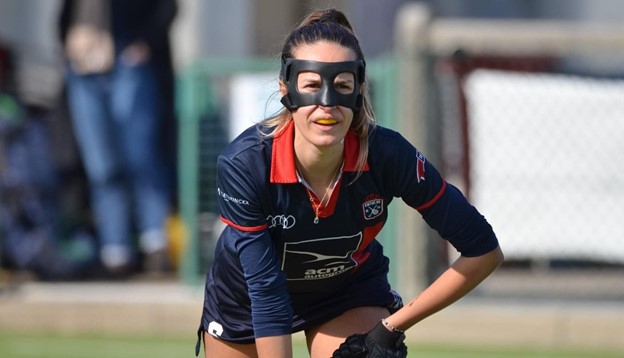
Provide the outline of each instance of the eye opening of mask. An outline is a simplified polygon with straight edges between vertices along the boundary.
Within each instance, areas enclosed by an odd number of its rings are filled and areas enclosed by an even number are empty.
[[[336,106],[342,106],[353,109],[354,113],[361,109],[362,98],[361,89],[365,76],[365,62],[361,60],[341,62],[323,62],[304,60],[299,60],[290,58],[283,61],[280,76],[287,88],[287,93],[282,97],[281,101],[288,110],[294,110],[302,106],[319,105],[331,107]],[[303,88],[299,88],[301,74],[304,78],[305,84]]]
[[[314,93],[322,89],[326,80],[317,73],[310,71],[302,71],[297,74],[297,78],[296,80],[297,84],[296,88],[298,93]],[[335,75],[333,79],[333,83],[329,84],[339,93],[344,94],[350,94],[354,92],[355,84],[355,74],[351,72],[342,72]]]

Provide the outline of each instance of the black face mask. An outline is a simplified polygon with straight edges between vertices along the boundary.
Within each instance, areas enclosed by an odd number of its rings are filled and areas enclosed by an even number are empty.
[[[365,62],[362,60],[342,62],[322,62],[303,60],[299,60],[288,58],[282,62],[280,77],[287,86],[287,94],[281,98],[281,103],[290,110],[293,110],[303,106],[314,105],[320,105],[328,107],[339,106],[343,106],[352,109],[354,113],[358,112],[362,104],[362,97],[360,89],[365,77]],[[321,76],[321,84],[319,89],[313,93],[302,93],[297,90],[297,80],[300,72],[313,72]],[[346,94],[338,92],[334,87],[334,83],[336,76],[343,73],[352,73],[354,76],[354,87],[353,92]]]

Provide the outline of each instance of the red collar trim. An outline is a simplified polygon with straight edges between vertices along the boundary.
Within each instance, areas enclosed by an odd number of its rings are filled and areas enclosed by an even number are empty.
[[[294,148],[294,122],[291,120],[280,134],[275,137],[273,141],[270,179],[271,183],[299,183],[296,173],[295,157]],[[351,128],[345,137],[345,160],[343,172],[352,172],[357,171],[356,165],[359,152],[359,141],[355,132]],[[367,162],[363,171],[370,170]]]

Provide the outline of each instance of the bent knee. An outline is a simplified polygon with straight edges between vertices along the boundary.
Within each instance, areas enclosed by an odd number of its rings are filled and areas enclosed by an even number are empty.
[[[383,318],[387,317],[389,314],[388,310],[384,307],[367,306],[354,308],[347,311],[340,315],[305,332],[307,344],[312,358],[321,357],[331,357],[333,353],[346,338],[354,334],[361,334],[369,331]]]
[[[256,358],[258,357],[255,343],[247,344],[239,344],[230,342],[217,338],[206,332],[204,332],[204,349],[206,358],[213,358],[217,357],[230,358]]]

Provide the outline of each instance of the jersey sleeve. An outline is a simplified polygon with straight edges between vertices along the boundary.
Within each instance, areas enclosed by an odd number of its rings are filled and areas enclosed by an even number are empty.
[[[236,158],[232,159],[222,156],[217,159],[217,191],[221,220],[227,224],[240,230],[251,232],[266,229],[266,216],[262,207],[262,200],[261,195],[264,191],[260,190],[261,184],[259,183],[261,179],[250,170],[250,165]]]
[[[244,277],[247,283],[251,306],[252,322],[254,329],[255,338],[280,335],[291,334],[293,314],[287,287],[285,274],[281,270],[272,240],[266,229],[259,232],[244,232],[230,226],[226,228],[232,251],[236,253],[243,269]]]
[[[281,270],[274,243],[268,231],[261,198],[264,191],[257,188],[254,179],[259,179],[251,173],[250,166],[232,161],[220,156],[218,163],[218,193],[222,220],[228,225],[222,234],[222,238],[225,242],[225,247],[237,257],[241,265],[251,301],[252,320],[255,338],[287,334],[292,333],[292,310],[284,273]]]
[[[430,227],[436,230],[442,238],[447,240],[464,256],[479,256],[495,249],[499,244],[491,226],[486,220],[456,187],[446,181],[435,167],[417,149],[401,136],[399,136],[393,157],[395,158],[395,177],[394,187],[396,191],[395,195],[402,198],[404,202],[418,211]]]

